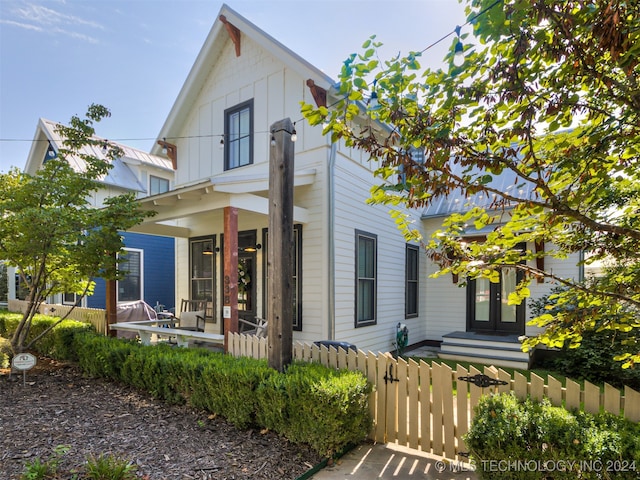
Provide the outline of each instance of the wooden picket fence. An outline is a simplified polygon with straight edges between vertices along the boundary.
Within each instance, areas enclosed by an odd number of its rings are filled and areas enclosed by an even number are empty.
[[[93,308],[75,307],[71,312],[67,318],[68,319],[86,323],[91,323],[99,334],[107,335],[106,310]],[[41,304],[39,312],[43,314],[59,317],[63,317],[73,308],[69,305],[53,304]],[[29,305],[27,301],[12,299],[8,301],[8,310],[14,312],[24,313]]]
[[[595,385],[585,381],[584,386],[567,378],[565,386],[558,380],[550,376],[546,380],[532,373],[530,381],[517,371],[512,377],[507,371],[493,367],[485,367],[482,372],[472,367],[468,369],[458,365],[455,370],[445,364],[398,359],[387,353],[377,354],[298,343],[294,343],[293,354],[295,360],[318,362],[328,367],[361,371],[374,386],[369,403],[374,423],[370,439],[380,443],[393,443],[452,459],[462,460],[467,450],[462,437],[468,430],[474,415],[473,411],[482,395],[493,393],[513,391],[517,397],[523,399],[529,396],[536,399],[548,398],[553,405],[595,413],[602,411],[620,414],[635,422],[640,422],[640,393],[626,387],[623,393],[607,384],[603,392]],[[267,359],[268,348],[267,339],[239,334],[231,334],[228,342],[230,355]],[[484,375],[503,384],[483,387],[461,379],[488,380],[478,375]]]

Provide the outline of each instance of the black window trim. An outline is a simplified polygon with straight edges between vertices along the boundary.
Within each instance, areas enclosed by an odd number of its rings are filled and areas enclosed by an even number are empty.
[[[406,244],[405,255],[405,319],[419,317],[419,277],[420,279],[419,268],[420,262],[419,247],[416,245]],[[416,283],[415,308],[415,312],[409,312],[409,283]],[[409,279],[409,251],[415,251],[415,261],[416,279]]]
[[[294,331],[303,331],[302,285],[303,271],[302,265],[303,237],[302,232],[303,228],[303,224],[294,224],[293,228],[294,242],[297,238],[297,260],[294,255],[295,270],[297,280],[296,289],[296,307],[297,311],[296,322],[293,326]],[[268,234],[268,228],[262,228],[263,250],[263,318],[266,318],[268,305],[267,290],[268,261],[267,256],[268,243],[269,239]]]
[[[251,99],[224,110],[224,170],[227,171],[253,164],[254,142],[254,100]],[[248,108],[250,114],[249,137],[249,162],[245,165],[239,165],[234,167],[230,167],[230,154],[231,150],[230,146],[231,142],[229,128],[230,130],[229,119],[230,115]]]
[[[130,253],[134,253],[138,254],[139,269],[139,273],[137,276],[138,280],[138,290],[139,298],[136,300],[122,300],[120,297],[120,282],[124,282],[131,275],[129,271],[122,270],[123,277],[116,282],[116,293],[117,303],[133,301],[144,300],[144,248],[124,247],[118,255],[118,258],[127,257]],[[121,263],[129,262],[128,259],[120,263],[119,261],[118,269],[121,269]]]
[[[149,174],[149,194],[151,195],[155,195],[167,192],[171,189],[171,184],[170,179],[165,178],[157,175]],[[166,182],[167,188],[167,190],[162,191],[154,193],[152,191],[152,183],[154,179],[156,180],[160,180]]]
[[[354,296],[355,300],[354,305],[354,328],[359,328],[368,326],[377,325],[377,294],[378,278],[377,271],[378,263],[377,259],[378,255],[378,238],[376,234],[371,233],[356,229],[355,231],[354,262],[355,269],[354,274],[355,283],[354,286]],[[364,237],[373,240],[374,244],[374,275],[373,279],[374,283],[373,292],[373,319],[358,321],[358,306],[359,302],[358,293],[358,286],[360,278],[358,274],[359,266],[358,260],[359,258],[359,241],[360,237]]]

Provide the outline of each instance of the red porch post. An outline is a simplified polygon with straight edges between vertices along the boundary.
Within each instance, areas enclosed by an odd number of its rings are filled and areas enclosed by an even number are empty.
[[[223,310],[224,332],[225,337],[224,342],[224,351],[228,352],[228,344],[229,332],[238,332],[238,233],[238,209],[234,207],[224,207],[224,260],[223,283]]]

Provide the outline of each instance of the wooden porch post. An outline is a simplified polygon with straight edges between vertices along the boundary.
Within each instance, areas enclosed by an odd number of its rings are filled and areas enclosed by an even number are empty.
[[[224,332],[225,337],[224,342],[224,350],[228,353],[228,346],[229,332],[238,332],[238,226],[238,209],[235,207],[224,207],[224,254],[223,287],[223,310]]]
[[[116,280],[107,280],[106,283],[106,320],[107,325],[106,332],[108,336],[114,337],[118,334],[116,331],[111,329],[110,325],[117,322],[117,284]],[[112,257],[114,264],[116,261],[116,255],[113,253]]]
[[[292,362],[293,348],[293,291],[292,278],[294,258],[293,215],[294,145],[291,139],[293,128],[291,120],[287,118],[273,124],[270,129],[272,137],[270,152],[269,181],[269,216],[268,225],[269,237],[267,256],[269,273],[268,284],[269,297],[267,301],[268,365],[281,372]]]

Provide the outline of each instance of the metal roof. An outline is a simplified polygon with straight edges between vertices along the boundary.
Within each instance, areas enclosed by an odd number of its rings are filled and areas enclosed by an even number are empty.
[[[460,191],[456,191],[444,196],[437,197],[423,210],[421,215],[423,219],[447,216],[454,213],[462,213],[470,210],[475,207],[487,208],[490,209],[498,195],[485,192],[480,192],[471,196],[466,196]],[[519,177],[513,172],[509,170],[505,170],[499,174],[491,174],[478,169],[472,170],[472,175],[479,178],[485,175],[489,175],[493,178],[485,185],[491,188],[509,194],[514,197],[521,199],[531,198],[534,191],[533,185]],[[459,175],[462,173],[462,168],[458,163],[452,167],[452,172]]]
[[[117,142],[108,141],[123,150],[124,154],[120,157],[111,162],[112,168],[99,181],[104,184],[132,191],[146,193],[147,189],[139,180],[135,172],[131,169],[130,165],[145,165],[173,172],[171,160],[145,152]],[[44,119],[40,119],[40,123],[56,152],[63,147],[63,140],[56,131],[57,122]],[[84,145],[79,154],[93,156],[99,159],[107,159],[105,152],[97,145]],[[79,172],[85,171],[87,163],[78,155],[71,155],[66,158],[73,169]],[[94,136],[93,138],[100,141],[105,139]]]

